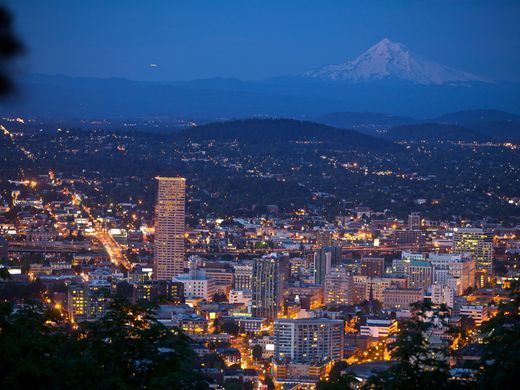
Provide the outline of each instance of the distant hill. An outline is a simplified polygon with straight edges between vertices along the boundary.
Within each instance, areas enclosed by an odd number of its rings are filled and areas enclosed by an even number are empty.
[[[507,141],[516,141],[520,140],[520,116],[512,113],[496,110],[466,110],[443,115],[435,119],[435,122],[454,124],[460,125],[478,132],[498,140]]]
[[[489,123],[496,122],[520,122],[520,116],[512,113],[498,110],[493,110],[478,109],[474,110],[467,110],[450,113],[448,113],[433,119],[433,122],[443,123],[462,124],[485,122]]]
[[[414,119],[409,117],[391,115],[382,113],[362,112],[333,112],[320,117],[315,121],[331,126],[346,129],[354,129],[354,130],[366,133],[371,134],[396,126],[418,122]]]
[[[385,134],[384,138],[394,141],[444,141],[483,142],[490,141],[492,138],[476,131],[458,125],[431,123],[427,123],[423,124],[417,124],[400,126],[392,128]]]
[[[228,142],[237,141],[241,144],[254,148],[280,146],[287,147],[291,145],[310,145],[314,149],[329,148],[341,149],[395,149],[397,146],[385,140],[357,132],[353,130],[345,130],[311,122],[288,119],[247,119],[213,123],[184,130],[177,135],[177,140],[181,141],[202,142],[210,140],[221,142]]]
[[[427,84],[384,78],[378,81],[350,83],[319,78],[301,77],[281,77],[267,80],[247,81],[220,78],[182,82],[155,82],[126,80],[118,78],[102,79],[59,76],[31,75],[17,80],[18,93],[11,102],[2,104],[0,113],[5,116],[27,116],[51,119],[112,119],[163,118],[167,119],[190,118],[226,119],[252,117],[289,117],[305,119],[316,118],[331,112],[338,112],[347,109],[352,112],[387,112],[401,116],[433,117],[442,113],[472,107],[497,107],[505,110],[516,111],[520,105],[520,84],[510,83],[488,83],[480,82],[449,84]]]

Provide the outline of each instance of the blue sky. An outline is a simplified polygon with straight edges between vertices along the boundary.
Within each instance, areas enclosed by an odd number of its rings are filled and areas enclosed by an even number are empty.
[[[329,0],[301,1],[227,1],[97,0],[4,0],[15,16],[15,27],[28,49],[20,65],[21,72],[103,77],[121,77],[143,80],[182,80],[213,77],[235,77],[246,80],[298,73],[330,63],[338,63],[353,58],[384,37],[404,43],[414,52],[426,58],[463,70],[497,79],[520,81],[520,1],[439,0],[435,1],[335,1]]]

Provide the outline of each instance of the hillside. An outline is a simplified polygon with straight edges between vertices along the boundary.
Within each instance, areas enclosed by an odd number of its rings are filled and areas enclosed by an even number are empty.
[[[427,123],[425,124],[417,124],[400,126],[392,128],[385,134],[384,138],[394,141],[451,141],[476,142],[483,142],[490,141],[492,138],[476,131],[458,125],[431,123]]]
[[[520,122],[520,116],[512,113],[496,110],[474,109],[476,110],[467,110],[450,113],[445,114],[434,119],[431,121],[442,123],[464,124],[482,122],[490,123],[493,122]]]
[[[228,142],[237,141],[242,144],[252,147],[263,147],[301,145],[311,145],[315,148],[353,149],[357,148],[369,150],[374,149],[396,149],[395,145],[387,141],[351,130],[345,130],[311,122],[286,119],[248,119],[223,122],[217,122],[184,130],[178,136],[178,140],[184,141],[199,142],[214,140],[218,142]]]
[[[381,113],[365,112],[333,112],[320,117],[315,121],[334,127],[346,129],[354,129],[354,130],[370,134],[396,126],[414,123],[416,120],[409,117],[398,116]]]
[[[457,124],[502,141],[516,141],[520,140],[520,116],[512,113],[496,110],[466,110],[443,115],[435,119],[435,122],[444,123]]]

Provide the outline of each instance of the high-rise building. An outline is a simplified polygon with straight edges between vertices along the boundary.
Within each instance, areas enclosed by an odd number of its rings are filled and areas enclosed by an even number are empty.
[[[375,258],[369,257],[361,259],[360,274],[364,276],[373,277],[382,277],[385,272],[384,262],[384,258]]]
[[[274,320],[277,316],[283,304],[284,290],[289,274],[289,258],[282,256],[271,255],[256,259],[253,267],[252,296],[252,308],[253,316],[266,318],[270,321]]]
[[[253,268],[253,264],[244,263],[244,264],[233,264],[234,272],[234,290],[251,290],[252,288]]]
[[[324,285],[324,300],[326,305],[344,305],[351,304],[353,300],[353,283],[352,276],[350,276],[344,266],[339,265],[330,270],[330,272],[326,274]]]
[[[68,286],[67,310],[72,319],[76,322],[96,320],[102,317],[108,310],[111,299],[111,287],[110,283],[104,280],[93,280],[93,281],[77,284],[74,283]]]
[[[339,360],[343,358],[344,336],[344,324],[342,320],[334,320],[326,318],[319,318],[315,319],[277,319],[274,323],[275,347],[275,358],[284,361],[289,361],[295,363],[309,363],[318,364],[323,362]]]
[[[426,288],[433,284],[434,276],[434,269],[429,261],[411,261],[408,267],[407,278],[408,276],[408,288]]]
[[[493,246],[491,234],[486,233],[483,229],[477,228],[454,228],[454,253],[458,254],[465,253],[470,253],[475,259],[475,267],[476,271],[480,276],[477,284],[480,288],[488,283],[493,271],[492,265],[493,255]]]
[[[341,260],[341,247],[335,246],[330,247],[323,247],[315,251],[314,256],[314,279],[316,284],[324,285],[325,280],[325,275],[330,271],[332,267],[338,265]]]
[[[421,226],[421,223],[420,214],[416,212],[413,212],[409,215],[408,220],[408,229],[411,230],[420,230]]]
[[[161,177],[157,177],[158,183],[158,190],[157,201],[155,211],[155,232],[154,255],[154,277],[158,280],[170,280],[175,276],[184,272],[184,266],[185,248],[184,244],[185,222],[185,178]]]
[[[447,286],[454,290],[460,296],[469,287],[474,287],[475,283],[475,260],[470,256],[459,254],[446,254],[430,253],[428,259],[434,268],[434,283],[438,284],[444,287]]]

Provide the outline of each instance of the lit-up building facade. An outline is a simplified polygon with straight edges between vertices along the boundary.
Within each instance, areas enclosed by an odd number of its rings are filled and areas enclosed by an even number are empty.
[[[185,188],[186,184],[184,178],[162,177],[157,177],[158,183],[158,189],[157,200],[155,210],[155,232],[154,255],[154,278],[158,280],[171,280],[174,276],[184,273],[184,267],[185,247],[184,243],[185,223]]]

